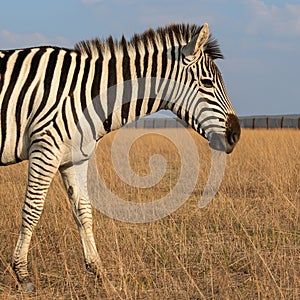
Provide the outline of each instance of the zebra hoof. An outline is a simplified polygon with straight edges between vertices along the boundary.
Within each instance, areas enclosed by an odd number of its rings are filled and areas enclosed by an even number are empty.
[[[101,276],[101,271],[99,266],[95,263],[86,263],[86,268],[88,272],[92,273],[98,277],[100,278]]]
[[[20,281],[21,290],[22,292],[27,293],[31,293],[35,290],[35,286],[34,285],[29,279],[30,278],[26,279],[21,282]]]
[[[86,263],[86,267],[87,271],[93,273],[97,278],[102,280],[103,277],[110,281],[112,278],[111,274],[106,271],[106,270],[101,268],[98,264],[93,262],[94,263]]]

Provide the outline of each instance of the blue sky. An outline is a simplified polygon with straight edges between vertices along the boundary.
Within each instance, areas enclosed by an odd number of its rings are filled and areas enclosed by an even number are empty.
[[[300,113],[300,5],[299,0],[280,1],[258,0],[174,0],[170,1],[162,0],[143,1],[139,0],[62,0],[42,1],[38,0],[21,1],[11,0],[2,2],[0,13],[0,49],[16,48],[41,45],[57,45],[71,48],[77,41],[98,37],[106,37],[110,34],[119,39],[122,34],[129,38],[134,33],[139,33],[151,27],[163,26],[172,23],[193,23],[200,25],[205,22],[209,23],[212,34],[218,39],[226,60],[218,60],[217,63],[222,73],[230,97],[239,115]]]

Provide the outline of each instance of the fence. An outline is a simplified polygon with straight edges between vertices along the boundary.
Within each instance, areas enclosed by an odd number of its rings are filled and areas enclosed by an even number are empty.
[[[274,128],[296,128],[300,129],[300,115],[285,115],[283,116],[259,116],[243,117],[239,117],[241,126],[243,128],[250,128],[254,129],[259,128],[267,128],[265,129]]]
[[[132,128],[178,128],[187,127],[187,126],[186,122],[178,118],[173,118],[169,117],[163,118],[157,118],[153,117],[149,118],[144,118],[138,120],[138,121],[130,123],[125,127]]]
[[[300,115],[286,115],[282,116],[257,116],[239,117],[241,128],[250,128],[254,129],[263,128],[269,129],[274,128],[296,128],[300,129]],[[135,122],[129,124],[125,127],[132,128],[178,128],[187,127],[186,122],[178,118],[173,118],[169,117],[163,118],[147,117],[139,120]]]

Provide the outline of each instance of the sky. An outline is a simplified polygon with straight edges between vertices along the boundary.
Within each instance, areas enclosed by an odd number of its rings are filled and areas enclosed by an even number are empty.
[[[33,0],[23,1],[7,0],[1,2],[0,19],[0,49],[8,49],[28,47],[43,45],[53,45],[72,48],[76,42],[97,37],[104,38],[110,35],[118,39],[124,34],[128,39],[135,33],[141,33],[150,28],[155,28],[173,23],[187,23],[200,25],[207,22],[214,37],[218,40],[225,59],[215,61],[223,75],[228,94],[238,114],[242,116],[266,114],[300,114],[300,5],[299,0],[280,1],[258,0],[153,0],[149,1],[137,0],[54,0],[49,1]]]

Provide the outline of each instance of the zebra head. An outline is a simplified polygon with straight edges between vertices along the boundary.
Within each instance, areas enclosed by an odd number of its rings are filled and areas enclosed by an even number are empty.
[[[216,40],[211,37],[209,30],[208,24],[204,24],[199,30],[193,33],[189,42],[181,48],[181,57],[183,65],[182,80],[188,83],[188,88],[190,92],[185,93],[185,99],[178,101],[172,108],[173,112],[183,119],[193,128],[204,137],[209,140],[211,148],[231,153],[240,138],[240,127],[238,118],[230,101],[227,95],[221,74],[214,61],[215,59],[223,57]]]

